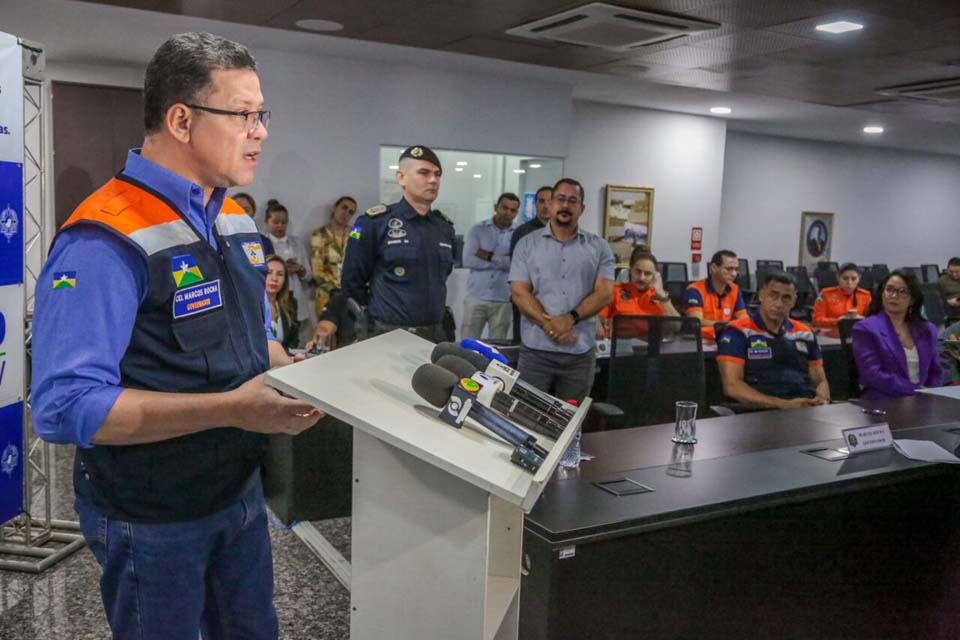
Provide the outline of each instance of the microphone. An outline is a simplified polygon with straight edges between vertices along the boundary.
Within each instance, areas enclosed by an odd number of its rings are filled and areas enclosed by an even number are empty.
[[[446,355],[454,355],[472,364],[476,369],[481,371],[485,370],[490,360],[479,353],[475,351],[464,348],[453,342],[441,342],[436,345],[431,354],[431,362],[435,363],[442,357]]]
[[[479,353],[462,347],[453,343],[448,342],[437,344],[431,355],[431,360],[435,363],[445,355],[455,355],[469,362],[488,375],[502,382],[504,391],[510,395],[526,402],[565,426],[571,421],[576,411],[571,405],[548,394],[519,379],[519,372],[496,360],[490,360]]]
[[[549,453],[538,444],[536,438],[521,429],[478,401],[477,395],[481,388],[479,383],[468,378],[460,378],[443,368],[433,364],[424,364],[419,367],[412,378],[412,386],[418,395],[431,404],[442,408],[440,419],[457,428],[461,428],[464,421],[468,416],[487,429],[518,449],[525,450],[518,456],[526,462],[537,462],[537,468]],[[532,460],[528,453],[534,454],[539,461]],[[519,464],[518,460],[510,459]]]
[[[497,360],[506,365],[508,362],[507,358],[497,349],[493,346],[476,339],[470,338],[465,338],[460,341],[460,346],[466,349],[475,351],[479,353],[490,360]]]
[[[453,373],[459,378],[470,378],[480,383],[481,389],[477,395],[481,404],[495,410],[525,428],[557,440],[563,431],[563,424],[545,414],[529,404],[502,391],[502,385],[499,380],[494,379],[479,371],[470,363],[452,354],[441,356],[435,364]]]

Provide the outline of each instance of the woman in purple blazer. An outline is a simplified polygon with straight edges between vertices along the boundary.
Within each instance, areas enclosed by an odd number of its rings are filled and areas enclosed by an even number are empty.
[[[942,371],[938,356],[936,327],[922,317],[923,293],[915,274],[896,269],[878,284],[865,319],[854,325],[851,331],[852,345],[864,398],[897,397],[913,395],[918,388],[940,386],[942,382]]]

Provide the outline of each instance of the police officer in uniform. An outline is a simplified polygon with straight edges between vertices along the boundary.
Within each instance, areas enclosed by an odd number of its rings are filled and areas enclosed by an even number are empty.
[[[438,194],[442,172],[440,161],[431,149],[422,145],[409,147],[401,155],[396,176],[403,193],[402,199],[390,206],[378,205],[367,210],[352,230],[346,252],[341,287],[346,295],[367,306],[375,335],[399,328],[404,328],[424,338],[438,342],[445,339],[442,323],[446,297],[446,280],[453,268],[454,227],[451,220],[431,206]]]

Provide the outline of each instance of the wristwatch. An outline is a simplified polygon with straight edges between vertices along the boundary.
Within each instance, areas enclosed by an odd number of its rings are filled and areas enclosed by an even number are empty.
[[[580,321],[580,316],[576,309],[573,309],[568,312],[571,317],[573,318],[574,324],[575,324]]]

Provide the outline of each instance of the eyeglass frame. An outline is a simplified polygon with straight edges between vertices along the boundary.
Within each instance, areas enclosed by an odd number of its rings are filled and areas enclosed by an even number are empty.
[[[253,124],[247,131],[247,136],[252,136],[258,126],[262,124],[266,131],[271,117],[271,110],[259,110],[251,111],[247,110],[239,111],[232,111],[199,105],[183,103],[189,108],[217,115],[229,115],[246,118],[252,115],[256,115]]]
[[[892,288],[889,284],[885,285],[883,290],[883,294],[892,297],[912,297],[909,287],[903,288]]]
[[[561,205],[579,206],[584,203],[579,197],[575,196],[571,198],[567,198],[566,196],[561,195],[559,196],[552,196],[551,199]]]

